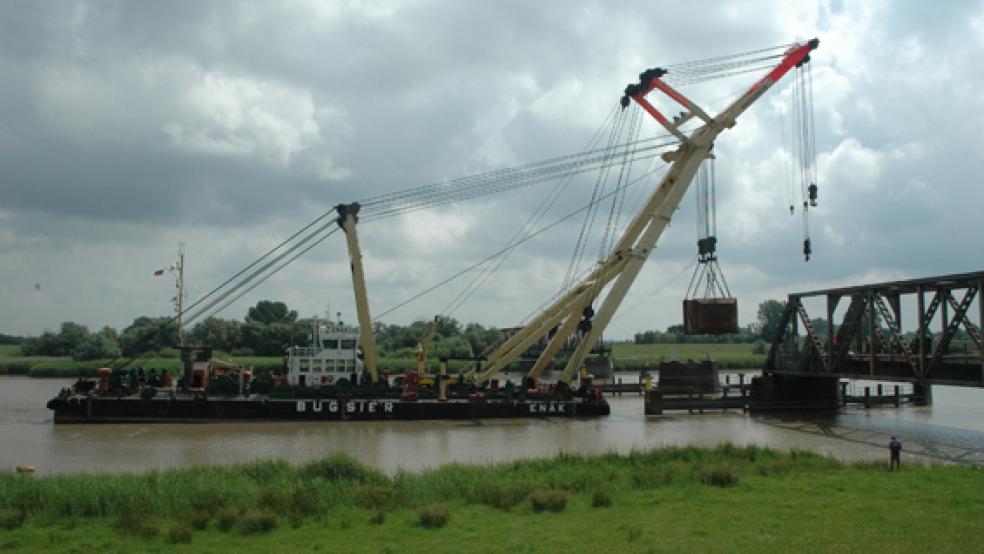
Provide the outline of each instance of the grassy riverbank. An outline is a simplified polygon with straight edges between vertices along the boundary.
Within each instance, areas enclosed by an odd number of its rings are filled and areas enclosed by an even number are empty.
[[[417,474],[384,475],[339,455],[296,467],[283,462],[261,462],[238,466],[206,467],[132,475],[27,476],[0,473],[0,548],[28,551],[144,551],[185,550],[192,551],[483,552],[628,551],[879,551],[975,550],[984,529],[984,471],[968,467],[908,467],[897,474],[872,465],[847,465],[810,453],[724,446],[714,449],[666,449],[623,456],[562,456],[486,467],[451,465]]]
[[[752,354],[753,344],[651,344],[647,345],[621,344],[613,345],[614,368],[618,371],[636,371],[644,367],[656,368],[661,361],[676,360],[702,360],[709,357],[717,362],[719,369],[753,369],[762,367],[765,356]],[[107,366],[110,360],[77,361],[66,357],[23,357],[18,346],[0,345],[0,375],[28,375],[32,377],[64,377],[93,376],[98,368]],[[217,352],[216,357],[229,360],[244,366],[251,366],[257,371],[276,370],[283,366],[283,358],[279,356],[234,356]],[[175,372],[180,371],[180,363],[175,352],[148,359],[142,359],[137,363],[142,367]],[[416,359],[380,358],[378,367],[396,372],[416,367]],[[461,360],[452,360],[449,364],[449,368],[453,373],[471,365]],[[428,366],[431,371],[436,371],[439,367],[438,359],[429,359]]]
[[[760,369],[764,365],[766,354],[754,354],[754,343],[676,343],[638,344],[618,343],[612,345],[612,354],[615,360],[616,369],[624,368],[655,367],[662,361],[676,360],[685,362],[690,359],[697,361],[711,358],[720,369]]]

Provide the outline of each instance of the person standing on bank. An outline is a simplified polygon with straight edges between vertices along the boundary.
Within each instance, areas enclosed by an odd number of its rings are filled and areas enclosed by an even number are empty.
[[[889,444],[890,454],[890,469],[900,470],[900,455],[902,447],[901,441],[896,436],[892,436]]]

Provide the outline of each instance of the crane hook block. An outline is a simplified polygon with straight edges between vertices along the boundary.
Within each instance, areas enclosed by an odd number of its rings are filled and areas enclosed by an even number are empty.
[[[361,209],[361,205],[356,202],[351,204],[340,204],[336,206],[336,210],[339,215],[337,220],[337,224],[344,229],[344,222],[347,215],[351,214],[355,221],[358,221],[357,215]]]
[[[811,243],[811,239],[805,239],[803,245],[803,251],[806,262],[808,262],[812,253]]]
[[[810,206],[815,207],[817,206],[818,194],[818,188],[815,183],[811,183],[808,188],[809,202],[810,200]]]
[[[716,251],[716,244],[717,240],[715,236],[709,236],[702,239],[697,240],[698,250],[698,254],[702,257],[708,255],[713,255]]]

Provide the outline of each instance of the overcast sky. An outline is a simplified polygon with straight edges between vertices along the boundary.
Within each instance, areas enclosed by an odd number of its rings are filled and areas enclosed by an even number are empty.
[[[342,202],[580,151],[602,124],[627,84],[648,67],[741,52],[816,37],[822,42],[812,58],[821,203],[810,215],[815,258],[803,263],[801,218],[788,216],[788,173],[780,114],[788,107],[790,78],[774,88],[717,141],[719,255],[725,276],[739,300],[741,323],[753,321],[758,302],[797,290],[984,269],[981,244],[984,160],[979,137],[984,107],[984,5],[981,1],[916,2],[578,2],[535,2],[149,2],[5,1],[0,10],[0,333],[37,334],[66,320],[123,328],[139,315],[170,315],[174,281],[153,277],[153,271],[174,262],[179,241],[186,244],[189,301],[194,301],[313,218]],[[549,191],[550,184],[360,225],[371,304],[377,314],[499,249]],[[558,290],[582,223],[576,218],[523,245],[454,317],[499,326],[515,325]],[[605,336],[616,338],[677,323],[696,250],[693,194],[688,195]],[[346,248],[340,232],[218,315],[238,319],[259,299],[282,300],[305,316],[333,311],[355,320]],[[437,314],[468,281],[467,276],[382,318],[391,324]],[[684,91],[713,111],[757,78],[747,75]],[[543,222],[553,221],[588,201],[594,182],[591,177],[576,181]],[[662,134],[655,121],[646,119],[642,134]]]

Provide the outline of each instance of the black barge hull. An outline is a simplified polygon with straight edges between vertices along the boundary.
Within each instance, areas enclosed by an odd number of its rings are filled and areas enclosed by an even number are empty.
[[[426,399],[415,401],[383,398],[315,399],[233,398],[187,399],[79,396],[53,398],[46,406],[55,412],[55,423],[191,422],[242,420],[291,421],[350,421],[423,420],[462,420],[500,418],[553,417],[592,417],[609,415],[610,407],[605,399],[542,400],[538,399],[513,400],[493,399],[475,401],[462,399],[442,401]]]

